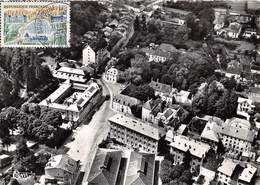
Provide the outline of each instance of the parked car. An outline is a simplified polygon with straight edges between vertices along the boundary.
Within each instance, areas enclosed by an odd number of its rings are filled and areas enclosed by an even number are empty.
[[[110,99],[110,95],[106,95],[105,98],[106,101]]]

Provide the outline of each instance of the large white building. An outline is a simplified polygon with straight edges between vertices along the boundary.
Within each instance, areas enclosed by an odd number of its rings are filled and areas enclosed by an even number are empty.
[[[99,85],[95,82],[89,82],[88,84],[84,84],[72,83],[68,80],[61,84],[59,88],[41,102],[38,104],[42,107],[47,107],[53,109],[58,110],[62,112],[63,119],[70,121],[73,123],[78,123],[83,121],[86,116],[89,112],[93,111],[93,108],[95,105],[100,99],[102,95],[102,90]]]
[[[95,64],[96,62],[96,54],[94,50],[88,45],[86,46],[85,46],[82,52],[82,62],[83,66],[88,66],[90,64]]]
[[[171,154],[173,155],[175,164],[180,164],[184,162],[185,155],[186,155],[188,151],[190,152],[192,159],[190,162],[192,169],[194,169],[198,166],[202,165],[203,161],[203,160],[210,149],[210,145],[207,144],[193,139],[186,136],[181,135],[177,135],[175,136],[174,136],[170,144],[171,150]],[[170,141],[169,139],[171,138],[168,138],[169,142]]]
[[[84,83],[87,81],[85,73],[82,69],[79,69],[67,67],[61,67],[57,70],[55,70],[54,69],[53,74],[54,77],[64,81],[68,79],[71,80],[75,82]]]
[[[231,152],[238,153],[250,150],[253,142],[256,136],[256,132],[251,129],[251,126],[249,121],[237,118],[233,118],[231,119],[227,119],[223,125],[214,124],[213,128],[212,129],[219,135],[222,142],[226,149],[227,149]]]
[[[229,158],[225,158],[223,162],[221,164],[217,171],[217,176],[216,180],[221,184],[226,185],[230,185],[234,183],[233,177],[235,173],[237,166],[238,168],[238,163]]]
[[[159,46],[155,46],[154,44],[150,44],[150,47],[148,48],[143,48],[142,51],[145,52],[148,57],[150,63],[151,62],[164,63],[165,61],[170,59],[172,57],[172,53],[176,51],[176,48],[172,45],[163,43]]]
[[[137,99],[136,98],[121,94],[118,94],[114,96],[112,102],[112,109],[119,112],[125,113],[131,115],[132,115],[132,112],[131,107],[137,105],[141,104],[141,101]]]
[[[255,107],[255,105],[254,105],[252,100],[251,99],[239,97],[237,101],[238,103],[237,110],[237,114],[243,116],[244,116],[248,121],[250,117],[249,113],[253,112]]]
[[[58,184],[74,184],[76,181],[79,174],[79,168],[80,166],[79,161],[76,161],[71,158],[67,155],[59,155],[51,157],[46,165],[45,170],[45,183],[50,182],[54,182],[52,181],[57,180]]]
[[[175,88],[174,88],[170,85],[164,84],[157,81],[151,81],[149,85],[151,87],[154,89],[155,93],[156,96],[160,96],[162,100],[172,104],[174,100],[178,103],[185,104],[191,104],[192,100],[191,97],[190,92],[186,91],[183,90],[179,91]]]
[[[141,151],[145,151],[151,153],[157,153],[158,142],[161,137],[162,137],[164,133],[159,129],[141,121],[124,115],[122,114],[116,114],[109,119],[110,128],[110,132],[109,134],[110,138],[114,138],[114,139],[132,149],[138,149]]]
[[[105,72],[105,77],[104,75],[105,80],[112,83],[116,83],[118,79],[118,75],[119,75],[118,69],[117,69],[113,67],[112,67]]]
[[[254,166],[250,164],[247,164],[246,166],[240,175],[238,179],[238,185],[249,185],[253,183],[253,179],[256,175],[257,171],[257,168]]]

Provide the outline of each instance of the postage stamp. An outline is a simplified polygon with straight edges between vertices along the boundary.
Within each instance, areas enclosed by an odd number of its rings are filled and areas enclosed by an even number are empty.
[[[41,1],[29,2],[1,2],[1,47],[69,47],[70,33],[70,3],[67,1],[58,1],[54,2],[42,0]]]

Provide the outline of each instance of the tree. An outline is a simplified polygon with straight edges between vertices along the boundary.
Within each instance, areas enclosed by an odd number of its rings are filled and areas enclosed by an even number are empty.
[[[134,21],[134,29],[135,31],[139,31],[140,29],[140,21],[139,16],[136,16],[135,20]]]
[[[186,41],[188,40],[191,29],[187,27],[187,26],[185,23],[184,25],[180,26],[175,33],[175,39],[179,41],[180,42]]]
[[[216,104],[216,111],[215,115],[223,119],[231,118],[235,116],[236,115],[237,101],[237,95],[233,92],[226,90],[225,90],[221,98],[220,98]]]
[[[26,157],[30,152],[29,148],[27,146],[26,141],[22,138],[21,138],[17,141],[16,148],[16,149],[14,157],[14,161],[17,162]]]
[[[1,78],[0,76],[0,101],[3,102],[5,106],[8,104],[9,104],[10,99],[12,96],[11,92],[13,91],[13,86],[12,82],[5,77],[3,77]]]
[[[170,174],[172,166],[172,162],[168,160],[164,159],[161,164],[160,176],[163,183],[167,183],[171,181],[171,177],[169,176],[172,174]]]
[[[55,128],[56,128],[61,125],[63,121],[62,118],[61,112],[55,110],[47,109],[43,109],[42,111],[39,119],[43,122],[43,124],[49,125],[54,127]]]
[[[148,84],[144,84],[146,85],[134,86],[132,87],[131,90],[128,95],[132,97],[134,97],[142,101],[146,101],[150,99],[154,99],[155,97],[155,93],[153,88],[151,88]]]
[[[196,115],[200,114],[204,112],[205,113],[207,109],[207,98],[206,94],[202,93],[200,94],[196,94],[193,99],[192,104],[192,110],[195,115]]]
[[[32,132],[39,141],[39,142],[44,143],[48,142],[49,141],[54,138],[54,135],[56,130],[53,126],[49,125],[43,123],[39,126],[38,127],[34,127],[32,130]]]
[[[141,119],[142,115],[142,106],[140,105],[132,105],[130,108],[133,115],[136,117]]]
[[[190,151],[188,150],[185,154],[183,160],[184,169],[185,167],[186,169],[190,167],[190,162],[192,161],[192,157]]]
[[[5,124],[7,124],[8,129],[12,130],[12,131],[16,129],[17,127],[17,123],[20,121],[18,116],[20,112],[19,110],[13,107],[9,107],[5,109],[0,113],[0,117],[1,117],[5,120]]]
[[[217,147],[217,152],[216,150],[217,154],[221,155],[225,153],[225,148],[221,140],[219,140]]]
[[[6,124],[6,121],[1,115],[0,120],[0,129],[1,127],[0,132],[0,140],[2,141],[3,145],[7,145],[8,147],[9,141],[9,135],[10,137],[9,132],[8,124]]]
[[[171,85],[173,83],[172,76],[169,74],[163,74],[161,78],[161,83],[167,84]]]

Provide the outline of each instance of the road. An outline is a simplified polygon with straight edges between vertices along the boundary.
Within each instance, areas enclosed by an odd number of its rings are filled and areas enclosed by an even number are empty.
[[[76,139],[70,143],[66,143],[66,147],[70,148],[68,152],[68,155],[72,157],[73,159],[82,161],[81,162],[81,171],[85,173],[84,177],[83,182],[87,180],[86,179],[90,170],[98,145],[102,140],[106,138],[109,131],[109,127],[107,119],[115,114],[115,112],[111,109],[110,109],[112,98],[111,99],[110,97],[110,101],[105,101],[98,111],[96,112],[89,123],[90,124],[79,126],[72,135]],[[100,84],[102,84],[103,88],[103,95],[107,95],[110,94],[111,98],[112,96],[111,92],[104,84],[102,80],[100,80]]]

